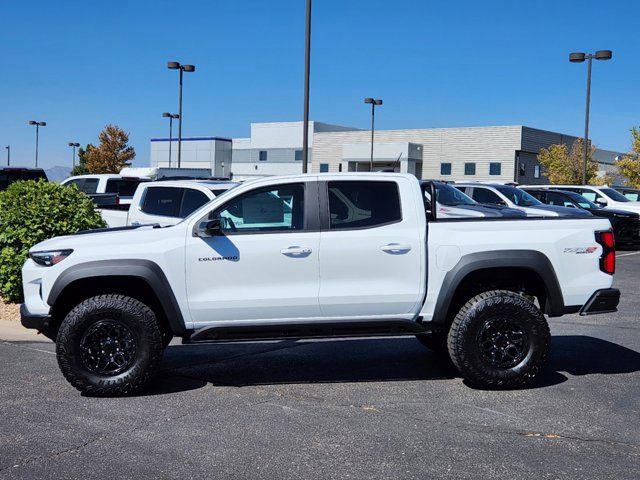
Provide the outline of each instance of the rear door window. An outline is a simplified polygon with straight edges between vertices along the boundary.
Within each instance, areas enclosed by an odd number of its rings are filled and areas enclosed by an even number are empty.
[[[97,191],[99,180],[98,178],[85,178],[83,182],[77,186],[78,188],[85,193],[90,194],[95,194]]]
[[[184,191],[184,188],[166,187],[148,187],[145,192],[141,208],[144,213],[151,215],[174,217],[179,217],[180,209]]]
[[[402,221],[402,214],[398,187],[395,182],[377,181],[330,181],[328,185],[329,215],[329,226],[331,230],[362,228],[371,228]]]
[[[564,195],[559,193],[553,192],[547,192],[546,195],[547,201],[546,203],[550,205],[568,207],[574,207],[574,204]]]

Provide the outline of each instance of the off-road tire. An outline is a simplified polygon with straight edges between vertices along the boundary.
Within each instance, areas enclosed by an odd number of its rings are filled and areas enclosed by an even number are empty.
[[[123,295],[100,295],[85,300],[72,309],[61,324],[57,337],[56,352],[59,366],[66,379],[78,390],[84,394],[94,396],[120,396],[134,393],[140,390],[150,378],[162,357],[164,346],[164,340],[154,312],[142,302]],[[100,322],[116,322],[124,327],[134,341],[135,354],[131,356],[130,365],[124,370],[114,375],[100,374],[91,370],[83,358],[81,343],[86,334]]]
[[[423,345],[435,353],[439,355],[448,355],[448,348],[447,341],[448,339],[447,332],[439,332],[435,333],[427,333],[416,335],[417,340]]]
[[[547,362],[550,348],[550,331],[544,315],[530,300],[514,292],[502,290],[495,290],[482,293],[471,298],[460,310],[454,319],[448,335],[448,349],[451,360],[461,373],[464,379],[474,386],[487,389],[508,389],[522,387],[531,382],[540,372]],[[502,321],[514,325],[514,329],[519,330],[523,335],[514,334],[514,338],[526,338],[526,342],[516,341],[520,346],[514,350],[522,352],[513,359],[515,365],[495,366],[496,360],[494,356],[495,346],[515,345],[507,339],[513,332],[505,336],[495,335],[491,329],[491,325],[500,325]],[[481,342],[488,338],[497,340]]]

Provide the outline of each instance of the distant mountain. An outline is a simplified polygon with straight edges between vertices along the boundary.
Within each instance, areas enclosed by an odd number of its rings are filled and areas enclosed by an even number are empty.
[[[54,182],[60,182],[69,177],[71,172],[71,168],[62,166],[55,166],[48,169],[45,169],[45,171],[49,181]]]

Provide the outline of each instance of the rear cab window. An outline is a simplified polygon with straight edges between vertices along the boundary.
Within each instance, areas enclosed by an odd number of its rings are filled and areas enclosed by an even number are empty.
[[[139,184],[148,181],[147,179],[131,178],[113,178],[107,180],[106,184],[105,193],[115,193],[121,198],[132,198]]]

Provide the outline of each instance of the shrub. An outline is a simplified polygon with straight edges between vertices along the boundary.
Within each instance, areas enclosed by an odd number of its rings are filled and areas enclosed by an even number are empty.
[[[52,237],[76,233],[81,230],[104,227],[105,224],[91,199],[76,188],[38,180],[40,181],[17,181],[0,193],[0,296],[11,302],[22,302],[21,268],[28,256],[28,251],[31,246]]]

